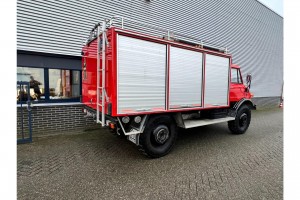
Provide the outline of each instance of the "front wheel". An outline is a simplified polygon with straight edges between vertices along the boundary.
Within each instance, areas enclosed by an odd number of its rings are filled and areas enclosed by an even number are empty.
[[[245,133],[248,128],[250,124],[251,118],[251,112],[250,108],[246,105],[244,105],[240,107],[237,113],[235,120],[231,121],[228,122],[228,127],[230,131],[234,134],[241,134]]]
[[[156,158],[161,157],[169,153],[169,152],[172,148],[174,145],[177,138],[177,127],[175,123],[171,117],[167,116],[163,115],[165,116],[155,116],[149,120],[144,131],[140,136],[139,140],[139,144],[140,150],[144,152],[146,155],[152,158]]]

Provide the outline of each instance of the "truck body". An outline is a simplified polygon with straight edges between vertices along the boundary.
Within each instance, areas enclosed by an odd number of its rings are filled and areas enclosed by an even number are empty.
[[[189,128],[228,121],[230,131],[237,134],[244,133],[250,124],[251,114],[250,109],[255,109],[255,105],[250,101],[253,96],[250,92],[251,76],[247,76],[248,86],[244,85],[239,66],[232,64],[232,55],[228,54],[227,49],[206,44],[194,38],[175,33],[165,29],[117,16],[96,25],[92,30],[82,50],[82,102],[85,106],[84,112],[95,119],[97,123],[107,127],[118,134],[125,136],[134,143],[147,155],[151,157],[159,157],[165,155],[170,151],[176,140],[178,127]],[[154,35],[148,34],[147,29],[156,30]],[[244,113],[239,113],[242,108]]]

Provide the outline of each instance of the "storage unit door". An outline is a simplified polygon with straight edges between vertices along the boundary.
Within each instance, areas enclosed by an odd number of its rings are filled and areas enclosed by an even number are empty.
[[[205,79],[204,103],[205,107],[224,106],[229,105],[228,99],[229,85],[229,62],[230,64],[229,58],[227,58],[206,54],[206,55]]]
[[[198,107],[202,106],[201,98],[202,96],[202,74],[203,68],[202,57],[202,53],[184,49],[174,47],[170,47],[170,65],[169,74],[170,78],[169,86],[170,90],[169,103],[169,108],[172,109],[181,108]]]
[[[165,100],[166,92],[165,94],[166,72],[166,45],[156,43],[119,35],[118,36],[118,58],[117,62],[118,74],[117,81],[118,83],[117,88],[118,92],[117,96],[118,100],[118,114],[124,114],[129,113],[159,111],[165,110]]]

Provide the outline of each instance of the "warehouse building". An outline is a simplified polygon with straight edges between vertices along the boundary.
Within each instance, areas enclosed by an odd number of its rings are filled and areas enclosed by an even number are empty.
[[[93,120],[83,118],[80,101],[82,72],[81,67],[81,49],[83,42],[87,37],[92,27],[101,20],[117,15],[126,17],[150,24],[169,29],[182,34],[193,36],[217,45],[226,47],[233,56],[233,63],[240,64],[244,78],[249,72],[253,76],[251,89],[255,96],[255,102],[259,108],[274,107],[279,105],[282,92],[283,78],[283,18],[256,0],[243,1],[235,0],[220,0],[216,1],[204,0],[194,1],[182,0],[174,1],[152,0],[135,0],[131,1],[97,0],[90,1],[76,0],[63,1],[59,0],[41,1],[17,0],[17,81],[35,81],[37,86],[33,86],[30,92],[33,104],[32,113],[32,123],[33,133],[45,134],[64,131],[79,130],[94,127]],[[18,109],[18,128],[20,124],[20,109]],[[17,102],[20,95],[20,92],[17,87]]]

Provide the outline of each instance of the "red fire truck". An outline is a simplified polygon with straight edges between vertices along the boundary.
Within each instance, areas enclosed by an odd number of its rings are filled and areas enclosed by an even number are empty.
[[[82,101],[85,106],[84,111],[87,116],[94,117],[95,121],[103,126],[107,126],[112,131],[120,135],[126,136],[128,140],[134,143],[149,157],[160,157],[166,155],[174,145],[177,138],[178,128],[187,129],[217,123],[228,122],[229,130],[234,134],[244,134],[249,126],[251,118],[251,109],[257,109],[250,99],[254,96],[250,91],[251,75],[247,75],[247,83],[244,85],[239,65],[232,64],[232,57],[225,48],[210,44],[201,40],[162,28],[119,16],[115,16],[95,25],[86,41],[82,51]]]

